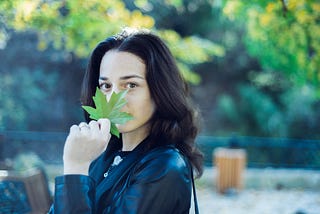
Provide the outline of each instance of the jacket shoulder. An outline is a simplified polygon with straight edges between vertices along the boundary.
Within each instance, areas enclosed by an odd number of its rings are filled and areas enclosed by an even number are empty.
[[[154,181],[163,179],[184,180],[191,178],[189,166],[186,159],[176,148],[169,146],[162,147],[156,148],[147,153],[137,164],[134,168],[133,171],[135,175],[134,177],[139,181],[154,182]]]

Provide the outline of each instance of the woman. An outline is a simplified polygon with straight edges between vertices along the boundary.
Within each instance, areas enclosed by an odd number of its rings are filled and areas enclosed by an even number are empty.
[[[180,75],[174,60],[168,48],[157,36],[145,31],[129,32],[125,31],[100,43],[92,53],[82,86],[82,105],[94,106],[93,99],[97,85],[106,96],[108,100],[112,93],[127,89],[126,99],[128,103],[120,110],[129,113],[133,116],[133,120],[117,126],[121,134],[121,139],[110,135],[110,122],[107,118],[96,121],[90,121],[89,115],[85,112],[86,123],[72,126],[66,141],[64,151],[64,175],[56,178],[55,195],[55,202],[51,209],[52,213],[178,213],[189,213],[193,179],[192,170],[196,171],[199,177],[202,172],[202,155],[195,146],[194,141],[198,131],[193,110],[189,103],[186,86]]]

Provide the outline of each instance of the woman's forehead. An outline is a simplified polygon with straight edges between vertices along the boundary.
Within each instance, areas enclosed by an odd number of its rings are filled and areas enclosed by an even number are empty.
[[[106,53],[103,57],[101,61],[100,68],[100,77],[104,78],[108,78],[115,77],[125,79],[123,78],[133,77],[131,78],[136,77],[145,78],[146,71],[146,67],[142,60],[137,56],[131,53],[127,52],[111,50]]]

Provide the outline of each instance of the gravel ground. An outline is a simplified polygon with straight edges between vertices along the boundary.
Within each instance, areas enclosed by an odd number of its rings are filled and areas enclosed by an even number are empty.
[[[204,174],[200,179],[196,181],[197,194],[200,214],[320,214],[320,171],[288,169],[246,169],[243,175],[244,189],[237,193],[231,192],[225,195],[217,193],[215,185],[216,177],[217,172],[215,168],[209,167],[204,169]],[[56,175],[61,174],[61,167],[48,167],[50,186],[53,191],[53,179]],[[194,213],[193,208],[191,208],[191,214]],[[279,184],[281,188],[277,191]]]
[[[256,170],[246,170],[244,173],[244,189],[238,192],[231,191],[227,194],[221,194],[217,192],[215,187],[216,171],[214,168],[207,168],[200,180],[196,180],[197,193],[199,208],[201,214],[320,214],[320,171],[292,170],[276,170],[272,169]],[[281,188],[278,187],[281,183]]]
[[[295,190],[244,190],[238,194],[228,195],[228,196],[219,194],[209,189],[198,189],[198,201],[200,213],[205,214],[299,214],[320,214],[320,193],[318,192]]]

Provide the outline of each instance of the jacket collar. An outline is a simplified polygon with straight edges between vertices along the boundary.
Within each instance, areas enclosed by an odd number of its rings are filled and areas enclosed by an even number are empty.
[[[134,150],[128,154],[118,166],[112,170],[106,178],[103,177],[103,175],[107,170],[110,166],[114,159],[117,148],[121,147],[121,140],[118,140],[118,142],[111,142],[110,148],[107,148],[102,157],[96,162],[92,168],[96,173],[92,173],[92,177],[96,180],[98,186],[96,188],[96,207],[99,203],[102,198],[107,204],[106,197],[114,195],[116,188],[126,177],[134,165],[144,156],[143,154],[147,151],[148,145],[150,142],[148,137],[142,141]],[[117,143],[118,147],[112,143]],[[98,180],[96,176],[100,177]]]

